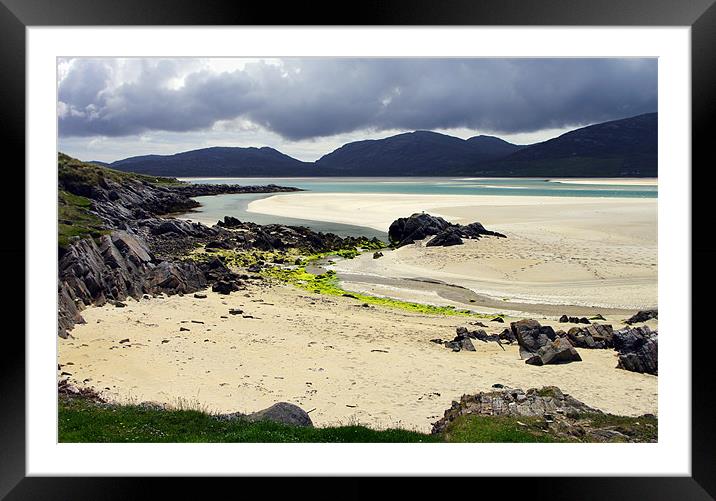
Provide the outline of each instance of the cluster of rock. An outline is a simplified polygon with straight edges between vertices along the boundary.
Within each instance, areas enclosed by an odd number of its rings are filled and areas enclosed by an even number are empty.
[[[574,323],[591,324],[590,320],[585,317],[569,317],[566,315],[562,315],[559,319],[560,324],[561,323]]]
[[[173,186],[169,188],[173,192],[187,197],[210,196],[224,194],[247,193],[268,193],[304,191],[299,188],[293,187],[281,186],[273,184],[263,185],[240,185],[218,184],[184,184]]]
[[[430,341],[437,344],[441,344],[455,352],[463,350],[468,351],[476,351],[476,350],[471,340],[478,340],[484,342],[496,342],[501,346],[503,341],[509,344],[515,341],[514,336],[510,330],[506,329],[501,334],[488,334],[485,330],[481,329],[471,331],[464,327],[456,327],[456,335],[453,340],[447,341],[437,338]]]
[[[543,416],[547,414],[559,413],[564,414],[601,413],[601,411],[590,407],[569,395],[565,395],[558,387],[550,386],[539,389],[529,388],[526,392],[520,389],[503,388],[498,390],[470,395],[463,395],[459,401],[453,401],[451,407],[444,412],[443,418],[433,424],[432,434],[442,433],[452,421],[463,415],[514,416]]]
[[[158,259],[151,252],[144,241],[136,235],[125,231],[117,230],[99,238],[97,243],[92,239],[84,239],[70,245],[59,259],[58,296],[58,335],[65,337],[74,324],[83,322],[79,311],[89,304],[101,305],[109,301],[120,301],[129,297],[138,298],[145,294],[171,293],[187,293],[207,287],[206,279],[201,269],[193,262],[171,262]]]
[[[549,326],[542,326],[538,321],[529,319],[511,323],[510,327],[520,347],[520,356],[529,365],[542,365],[573,362],[582,360],[579,354],[566,337],[557,336],[553,328]]]
[[[231,230],[222,232],[220,241],[213,241],[208,243],[207,247],[230,249],[255,249],[265,251],[281,251],[291,248],[295,248],[308,253],[330,252],[348,248],[358,248],[371,249],[380,248],[385,245],[377,238],[357,237],[341,237],[332,233],[317,232],[302,226],[291,226],[275,224],[261,225],[249,222],[243,222],[232,216],[226,216],[216,224],[219,229]]]
[[[616,331],[609,324],[591,324],[586,327],[574,327],[566,332],[560,330],[555,332],[550,326],[542,326],[535,320],[523,320],[511,323],[511,329],[520,347],[520,356],[527,364],[540,365],[581,361],[581,357],[575,348],[592,349],[615,349],[618,353],[618,368],[631,371],[658,375],[658,332],[650,330],[647,326],[634,328],[629,327]]]
[[[567,331],[555,330],[550,326],[541,324],[533,318],[510,323],[510,329],[505,329],[498,334],[489,334],[483,329],[471,330],[461,326],[456,329],[456,336],[451,340],[431,339],[431,342],[442,345],[455,352],[464,351],[477,351],[472,341],[497,342],[501,347],[503,342],[509,344],[517,341],[521,358],[526,364],[540,366],[544,365],[577,362],[583,360],[576,348],[585,349],[615,349],[618,353],[618,368],[631,371],[658,375],[658,333],[645,326],[635,328],[629,327],[616,331],[608,324],[590,324],[584,327],[576,326]]]
[[[613,336],[613,346],[619,353],[618,368],[641,373],[646,373],[654,375],[658,375],[658,332],[650,330],[648,326],[627,328],[616,331]]]
[[[459,401],[453,401],[451,407],[444,412],[444,416],[438,421],[433,423],[432,434],[443,433],[450,423],[459,417],[465,415],[510,416],[543,416],[547,414],[559,414],[572,415],[586,413],[593,413],[598,414],[602,412],[590,407],[569,395],[565,395],[558,387],[550,386],[539,389],[532,388],[525,391],[518,389],[504,388],[488,392],[482,392],[471,395],[463,395]]]
[[[436,435],[449,432],[450,424],[462,416],[507,416],[517,418],[516,423],[526,428],[530,425],[519,420],[519,418],[539,418],[539,422],[530,426],[564,441],[601,442],[637,442],[642,440],[634,431],[623,427],[595,424],[600,422],[591,418],[604,415],[600,410],[591,407],[569,395],[562,392],[558,387],[550,386],[524,391],[520,389],[502,388],[502,385],[492,385],[503,389],[470,395],[463,395],[459,401],[453,401],[451,407],[445,411],[443,417],[433,424],[431,433]],[[654,418],[650,414],[643,417]]]
[[[587,327],[573,327],[566,332],[566,336],[572,345],[579,348],[596,349],[613,348],[613,329],[611,325],[605,324],[592,324]]]
[[[427,246],[448,246],[464,244],[462,238],[471,239],[478,239],[482,236],[493,236],[505,238],[503,234],[485,229],[483,225],[477,222],[466,225],[461,225],[448,222],[442,218],[423,213],[419,214],[416,213],[407,218],[400,218],[391,223],[388,234],[393,247],[401,247],[432,236],[434,237],[428,241]]]

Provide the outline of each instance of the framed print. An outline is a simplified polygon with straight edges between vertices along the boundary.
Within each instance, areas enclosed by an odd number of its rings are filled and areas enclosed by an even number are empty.
[[[25,185],[25,223],[4,246],[7,263],[25,259],[26,337],[9,336],[3,392],[2,494],[9,498],[74,496],[86,476],[510,476],[527,486],[539,475],[565,500],[587,485],[591,497],[711,498],[716,489],[709,473],[714,468],[710,378],[706,372],[711,340],[700,326],[710,295],[694,288],[694,277],[709,280],[712,244],[696,240],[708,226],[707,166],[713,155],[707,131],[714,111],[713,47],[716,19],[713,3],[568,2],[411,4],[366,4],[349,24],[291,7],[273,17],[262,6],[148,4],[2,1],[4,128],[8,150],[17,154],[9,186]],[[116,478],[112,497],[126,497],[132,480]],[[90,497],[106,482],[99,479],[82,493]],[[21,296],[8,283],[7,304]]]

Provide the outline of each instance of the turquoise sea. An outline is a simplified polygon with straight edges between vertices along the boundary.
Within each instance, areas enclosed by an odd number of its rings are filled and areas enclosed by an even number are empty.
[[[519,196],[542,196],[644,198],[655,198],[659,195],[657,186],[647,184],[622,186],[591,184],[587,185],[553,182],[545,179],[529,178],[419,178],[412,177],[388,178],[364,178],[347,177],[343,178],[181,178],[194,183],[257,185],[275,184],[300,188],[307,191],[329,193],[378,193]],[[246,212],[246,208],[251,201],[273,195],[269,194],[230,194],[196,198],[203,206],[185,217],[212,225],[226,215],[261,224],[276,223],[307,226],[317,231],[331,232],[341,235],[364,235],[385,237],[385,233],[362,227],[292,218],[272,216]]]

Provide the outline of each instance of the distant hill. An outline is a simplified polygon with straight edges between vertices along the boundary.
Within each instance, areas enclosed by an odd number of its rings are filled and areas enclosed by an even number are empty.
[[[300,161],[269,147],[256,148],[224,147],[212,147],[168,155],[151,155],[132,157],[108,164],[114,169],[152,175],[182,177],[245,177],[315,175],[314,164]]]
[[[529,146],[487,166],[477,170],[476,174],[515,176],[549,176],[656,177],[658,169],[657,155],[658,151],[658,113],[651,113],[589,126],[568,132],[556,138]]]
[[[527,146],[516,145],[496,137],[480,135],[466,140],[430,131],[418,131],[376,140],[367,140],[348,143],[312,163],[300,161],[271,148],[212,147],[170,155],[152,155],[133,157],[108,164],[114,169],[158,176],[197,177],[366,176],[450,176],[597,177],[653,177],[657,176],[657,112],[576,129],[551,140]]]
[[[505,157],[509,154],[518,151],[520,147],[497,138],[486,136],[479,136],[465,140],[451,136],[428,131],[418,131],[376,140],[368,140],[349,143],[322,157],[316,163],[320,172],[333,175],[360,176],[427,176],[442,175],[464,171],[487,161]]]

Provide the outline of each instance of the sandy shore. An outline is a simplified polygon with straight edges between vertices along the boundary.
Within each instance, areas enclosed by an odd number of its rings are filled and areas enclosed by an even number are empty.
[[[433,338],[453,338],[456,326],[467,325],[468,318],[420,315],[379,307],[365,308],[351,298],[318,296],[285,285],[253,285],[249,290],[222,296],[208,291],[206,300],[191,296],[129,300],[126,307],[91,307],[82,312],[87,322],[71,331],[74,339],[59,339],[59,362],[75,384],[94,387],[108,397],[122,401],[156,401],[175,405],[181,400],[215,411],[255,411],[282,400],[292,402],[309,411],[316,425],[357,422],[376,427],[395,426],[426,431],[460,395],[489,389],[495,383],[524,388],[556,385],[586,403],[608,412],[631,415],[657,412],[657,377],[616,369],[616,352],[609,350],[579,350],[584,362],[534,368],[520,361],[516,345],[502,351],[496,343],[476,343],[477,352],[454,352],[428,341]],[[241,308],[254,319],[228,313],[229,308]],[[489,332],[500,332],[504,325],[487,321]],[[607,317],[617,327],[620,317]]]
[[[278,215],[298,215],[302,218],[368,226],[385,231],[394,219],[423,211],[460,223],[480,221],[488,228],[507,234],[507,239],[487,238],[448,248],[431,248],[418,244],[404,247],[375,261],[368,255],[336,265],[337,271],[355,276],[344,282],[345,288],[410,300],[410,290],[372,283],[367,277],[426,279],[462,286],[480,295],[504,302],[504,310],[526,311],[514,305],[521,303],[626,309],[648,308],[657,306],[657,199],[553,197],[474,196],[300,193],[274,196],[252,202],[249,211]],[[411,300],[427,302],[416,294]],[[544,313],[554,314],[554,308],[545,308]],[[451,304],[437,299],[436,304]]]

